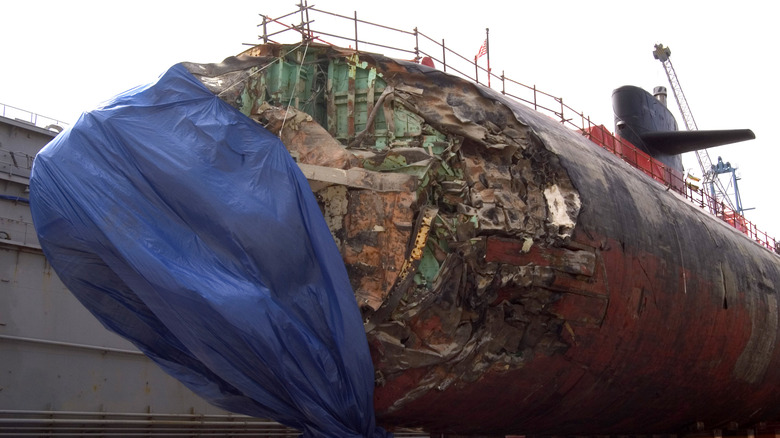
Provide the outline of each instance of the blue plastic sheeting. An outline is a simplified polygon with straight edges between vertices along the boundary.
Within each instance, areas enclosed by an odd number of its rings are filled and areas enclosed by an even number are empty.
[[[212,404],[233,412],[272,419],[303,431],[305,437],[383,437],[387,434],[375,425],[373,409],[373,368],[360,315],[343,262],[307,182],[279,139],[211,93],[181,65],[174,66],[153,84],[128,91],[94,111],[82,115],[77,123],[46,146],[35,159],[30,187],[32,216],[45,254],[64,283],[105,326],[128,339],[163,368]]]

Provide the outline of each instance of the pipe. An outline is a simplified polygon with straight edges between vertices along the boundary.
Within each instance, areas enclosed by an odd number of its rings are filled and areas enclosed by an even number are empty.
[[[108,347],[90,345],[59,341],[40,339],[14,336],[10,335],[0,335],[0,339],[21,342],[35,343],[47,345],[61,346],[99,351],[103,353],[110,352],[115,353],[137,355],[144,355],[142,352],[138,351]]]
[[[13,201],[29,204],[29,199],[27,198],[16,196],[0,194],[0,199],[8,200]]]

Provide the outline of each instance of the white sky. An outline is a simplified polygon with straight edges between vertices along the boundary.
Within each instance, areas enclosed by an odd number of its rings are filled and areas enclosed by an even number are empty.
[[[394,0],[389,2],[346,0],[309,0],[320,9],[348,15],[410,31],[415,28],[466,56],[473,56],[484,39],[486,27],[490,29],[490,52],[493,71],[560,97],[569,105],[612,130],[611,91],[624,84],[636,85],[651,91],[655,85],[669,86],[661,64],[652,57],[653,45],[659,42],[671,47],[673,64],[700,129],[752,128],[757,140],[709,150],[714,162],[719,155],[739,168],[741,193],[744,207],[757,207],[745,215],[762,229],[780,239],[780,203],[774,176],[780,172],[780,139],[773,114],[780,100],[777,84],[778,7],[768,1],[668,1],[638,2],[616,1],[454,1]],[[3,1],[0,25],[0,102],[71,123],[84,111],[131,87],[149,82],[179,61],[216,62],[247,49],[242,43],[257,43],[261,13],[275,17],[294,10],[299,0],[281,1],[224,0],[219,2],[169,0],[122,2],[73,0],[69,1]],[[412,48],[414,43],[395,39],[392,43]],[[340,33],[349,34],[354,30],[347,25]],[[327,20],[321,19],[313,27],[324,26]],[[670,105],[677,112],[670,88]],[[696,166],[695,159],[686,161],[686,166]],[[358,29],[367,39],[369,31]],[[291,25],[298,18],[287,18]]]

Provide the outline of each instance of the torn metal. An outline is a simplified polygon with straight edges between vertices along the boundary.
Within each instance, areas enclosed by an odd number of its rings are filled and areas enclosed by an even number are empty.
[[[637,375],[625,369],[613,352],[625,347],[620,328],[645,323],[663,331],[663,322],[639,320],[651,295],[679,290],[679,278],[695,279],[704,291],[715,279],[703,262],[683,266],[680,235],[668,233],[668,210],[692,223],[701,219],[628,169],[613,158],[587,148],[587,141],[490,90],[425,66],[328,46],[297,47],[270,44],[254,47],[241,56],[213,65],[188,64],[189,70],[222,99],[278,134],[309,180],[347,268],[363,316],[376,372],[375,406],[380,420],[388,424],[425,427],[431,431],[553,433],[638,433],[637,429],[620,429],[622,419],[634,415],[617,410],[598,423],[584,428],[583,422],[622,400],[618,382],[631,382]],[[643,433],[669,432],[668,422],[647,420]],[[686,228],[682,240],[701,241],[699,229]],[[591,411],[575,403],[592,399]],[[696,345],[696,339],[679,339],[680,344]],[[562,397],[579,383],[582,391]],[[490,400],[491,409],[478,409]],[[526,415],[514,415],[522,406]],[[607,311],[617,312],[611,321]]]
[[[517,369],[537,354],[558,354],[568,347],[559,334],[566,320],[551,307],[561,299],[561,292],[546,283],[558,275],[593,276],[594,253],[564,249],[574,227],[580,207],[579,196],[557,158],[506,106],[475,92],[472,84],[454,88],[422,77],[414,71],[423,67],[368,58],[326,47],[309,47],[305,58],[301,50],[284,53],[290,47],[270,45],[257,47],[247,53],[252,57],[232,61],[237,70],[225,65],[215,76],[214,66],[191,65],[189,69],[218,95],[279,135],[310,181],[349,271],[356,297],[364,313],[369,339],[374,352],[378,386],[409,369],[423,369],[425,374],[416,390],[393,402],[390,412],[428,391],[477,380],[487,371]],[[519,249],[519,256],[544,253],[549,257],[508,260],[490,252],[499,242]]]
[[[260,46],[248,53],[249,57],[219,66],[188,66],[215,93],[279,135],[311,183],[347,267],[358,303],[362,307],[380,386],[411,368],[425,372],[415,389],[388,406],[389,413],[428,391],[476,381],[488,371],[517,369],[537,354],[559,354],[568,347],[559,334],[566,320],[551,307],[561,299],[561,291],[546,284],[557,275],[589,277],[595,272],[593,252],[564,249],[575,226],[580,206],[578,194],[554,154],[505,106],[474,92],[473,85],[445,88],[414,73],[417,65],[390,64],[325,47],[310,47],[305,58],[300,50],[285,54],[285,46]],[[503,259],[494,247],[504,244],[520,249],[516,259]],[[543,254],[547,255],[522,259],[522,255]]]

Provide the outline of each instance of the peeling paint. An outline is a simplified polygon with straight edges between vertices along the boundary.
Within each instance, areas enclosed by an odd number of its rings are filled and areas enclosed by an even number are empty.
[[[568,307],[553,308],[561,293],[550,286],[555,275],[546,266],[578,266],[559,271],[593,274],[593,266],[582,268],[579,260],[562,253],[549,260],[539,256],[525,265],[513,266],[485,253],[491,251],[488,236],[501,236],[517,243],[519,251],[533,256],[539,249],[562,246],[572,233],[580,206],[578,197],[563,168],[539,138],[515,117],[511,109],[469,90],[444,89],[410,76],[380,72],[368,56],[342,56],[309,50],[309,64],[328,74],[313,80],[285,81],[271,93],[250,88],[277,78],[291,78],[286,72],[257,71],[257,80],[248,85],[237,105],[246,106],[246,95],[265,100],[252,103],[256,119],[279,136],[299,163],[345,169],[360,167],[379,174],[405,174],[418,180],[416,191],[382,192],[377,179],[350,183],[346,175],[321,176],[318,183],[311,181],[330,229],[342,253],[359,304],[364,310],[368,338],[375,355],[378,384],[396,379],[410,370],[424,373],[416,388],[394,402],[389,411],[400,408],[431,390],[440,391],[479,380],[484,374],[518,369],[535,356],[560,354],[568,348],[560,333],[566,318],[580,322],[585,316],[568,316]],[[279,96],[306,96],[306,86],[325,90],[326,112],[308,114],[296,108],[279,108]],[[374,96],[383,91],[374,108]],[[293,68],[282,62],[280,68]]]
[[[549,212],[549,218],[551,225],[559,227],[558,235],[563,238],[570,236],[575,224],[576,215],[580,207],[580,202],[579,197],[576,192],[571,192],[564,196],[558,185],[552,185],[544,190],[544,194]]]
[[[744,349],[736,362],[733,373],[736,378],[752,384],[758,383],[762,381],[767,371],[771,361],[771,356],[760,353],[770,351],[777,342],[778,324],[778,302],[776,296],[771,294],[751,298],[753,299],[767,299],[767,305],[755,305],[748,307],[754,311],[750,318],[751,324],[750,337]],[[755,312],[760,308],[761,312]]]
[[[375,405],[381,419],[404,425],[471,431],[489,424],[503,431],[519,425],[537,433],[636,432],[623,424],[670,424],[683,414],[707,412],[707,401],[687,399],[686,405],[674,406],[670,402],[699,391],[722,398],[721,382],[752,396],[751,385],[773,375],[773,349],[777,340],[776,266],[753,270],[757,254],[691,208],[675,209],[675,200],[609,155],[536,113],[520,111],[497,93],[431,69],[375,55],[311,45],[304,60],[296,53],[278,61],[286,46],[266,45],[251,49],[232,71],[230,66],[198,69],[227,84],[251,74],[242,91],[219,94],[229,104],[245,110],[280,136],[307,176],[346,265],[362,313],[376,371]],[[697,244],[715,251],[740,255],[710,264],[687,256]],[[734,409],[750,419],[757,408],[750,396]],[[659,415],[637,419],[636,412],[645,412],[648,396]],[[696,334],[683,330],[694,319],[703,322]],[[440,404],[459,416],[438,416]],[[290,61],[303,62],[305,74],[296,79],[298,66]],[[599,414],[611,424],[591,424]],[[486,402],[495,410],[477,409]],[[209,78],[210,90],[220,82]],[[620,203],[606,197],[613,192]]]

